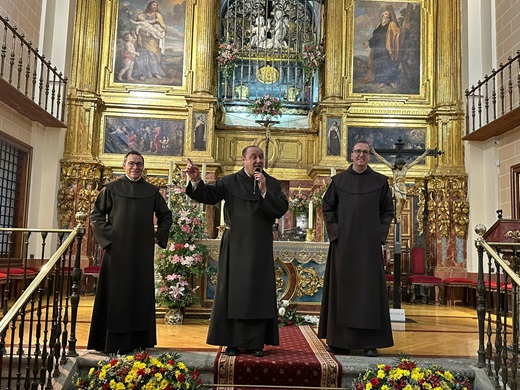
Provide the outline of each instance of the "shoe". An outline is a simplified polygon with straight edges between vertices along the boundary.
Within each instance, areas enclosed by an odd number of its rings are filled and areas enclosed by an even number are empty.
[[[341,348],[332,346],[327,346],[326,350],[331,353],[335,354],[336,355],[349,355],[350,353],[350,349]]]
[[[239,349],[235,347],[232,347],[228,346],[225,351],[224,354],[226,354],[228,356],[238,356],[239,354]]]
[[[247,352],[253,356],[260,357],[265,356],[263,349],[248,349]]]
[[[363,355],[369,357],[378,357],[379,355],[377,349],[373,348],[365,348],[363,351]]]

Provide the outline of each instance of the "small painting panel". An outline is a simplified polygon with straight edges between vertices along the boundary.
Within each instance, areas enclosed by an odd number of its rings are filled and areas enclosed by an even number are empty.
[[[327,120],[327,156],[341,156],[341,118],[337,117],[329,117]]]
[[[104,144],[104,153],[117,154],[124,154],[131,150],[135,150],[145,155],[170,156],[179,156],[183,155],[185,134],[185,120],[170,120],[147,118],[105,117]]]
[[[385,149],[392,149],[396,148],[396,143],[401,141],[404,145],[401,147],[405,150],[416,150],[418,153],[404,154],[401,156],[408,163],[412,161],[425,150],[426,144],[426,128],[409,128],[357,127],[349,127],[348,132],[348,141],[347,148],[349,157],[350,152],[356,143],[360,141],[366,141],[387,160],[392,162],[396,155],[395,153],[386,153],[378,151]],[[423,160],[420,164],[425,164]]]
[[[356,0],[354,4],[353,63],[353,93],[395,94],[419,94],[420,90],[421,62],[421,2],[414,2],[364,1]]]
[[[160,85],[181,86],[183,81],[183,75],[185,40],[186,0],[159,0],[155,1],[137,0],[119,0],[116,36],[116,47],[114,55],[114,82],[129,84]]]
[[[193,137],[193,143],[192,148],[196,151],[205,151],[207,147],[207,118],[208,114],[205,112],[194,112],[193,117],[193,130],[194,128]]]

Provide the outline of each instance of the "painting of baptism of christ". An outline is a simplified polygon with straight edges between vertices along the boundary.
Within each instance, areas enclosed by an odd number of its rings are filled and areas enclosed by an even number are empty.
[[[115,50],[114,57],[114,83],[157,85],[182,86],[183,76],[185,38],[186,0],[160,0],[156,1],[134,0],[119,0]]]

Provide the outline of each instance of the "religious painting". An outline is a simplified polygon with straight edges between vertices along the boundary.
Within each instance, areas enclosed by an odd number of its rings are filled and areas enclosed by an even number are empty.
[[[341,152],[341,118],[337,117],[328,117],[327,120],[327,156],[340,156]]]
[[[185,128],[185,120],[170,120],[147,118],[111,117],[105,117],[104,141],[104,153],[115,154],[125,154],[131,150],[136,150],[144,155],[167,156],[182,156],[184,150]]]
[[[407,164],[416,159],[426,149],[426,128],[415,128],[361,127],[349,127],[347,139],[347,147],[349,151],[348,155],[350,156],[350,152],[356,143],[360,141],[366,141],[383,157],[388,161],[394,162],[396,153],[387,151],[387,150],[401,148],[405,151],[400,157],[404,158]],[[419,163],[424,165],[424,159]]]
[[[194,112],[193,119],[193,142],[192,149],[196,151],[205,151],[207,147],[207,112]]]
[[[185,36],[186,8],[186,0],[159,0],[155,1],[139,0],[119,0],[118,6],[113,80],[116,83],[154,85],[181,86],[183,81],[184,68]]]
[[[395,94],[420,94],[421,58],[421,2],[360,1],[356,0],[354,4],[352,75],[352,87],[354,93]]]

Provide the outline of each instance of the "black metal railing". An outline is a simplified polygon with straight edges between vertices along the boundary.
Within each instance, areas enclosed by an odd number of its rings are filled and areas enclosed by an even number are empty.
[[[510,56],[505,64],[500,64],[497,70],[493,69],[490,75],[485,75],[483,80],[481,80],[475,85],[465,92],[466,100],[466,135],[501,117],[505,116],[516,108],[520,106],[520,50],[518,50],[516,56],[512,57]]]
[[[505,242],[486,242],[483,237],[486,231],[484,225],[478,225],[475,230],[479,236],[475,242],[478,253],[477,313],[479,333],[478,366],[485,369],[497,389],[499,388],[516,390],[518,386],[519,324],[519,295],[520,278],[518,274],[520,267],[520,232],[508,232],[510,239]],[[484,253],[487,253],[487,264],[485,264]]]
[[[82,239],[84,234],[85,213],[78,213],[76,217],[78,224],[74,229],[46,229],[0,228],[0,234],[8,235],[10,243],[15,243],[13,237],[18,234],[23,236],[22,259],[6,258],[7,266],[3,271],[3,316],[0,322],[0,361],[2,361],[2,373],[0,377],[0,387],[6,389],[33,388],[52,389],[61,372],[61,366],[67,362],[68,358],[77,356],[76,347],[76,325],[79,302],[79,286],[81,278],[80,260]],[[30,247],[40,247],[39,261],[46,263],[37,272],[27,265],[28,259],[27,253]],[[47,261],[49,243],[56,238],[58,248]]]
[[[40,54],[38,48],[34,48],[32,42],[25,41],[25,35],[17,31],[17,27],[9,25],[9,18],[0,16],[0,20],[3,25],[2,44],[0,55],[0,77],[43,109],[60,121],[65,123],[66,94],[68,81],[57,68],[52,66],[51,62],[46,60],[44,55]]]

